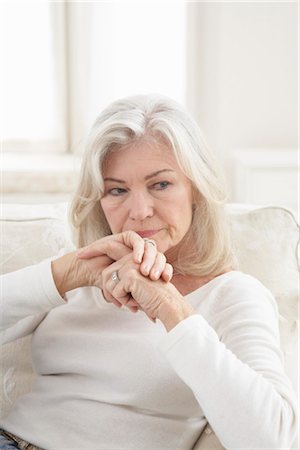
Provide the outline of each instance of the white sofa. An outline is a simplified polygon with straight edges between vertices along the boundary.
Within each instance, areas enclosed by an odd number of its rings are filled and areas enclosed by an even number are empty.
[[[298,358],[299,318],[297,314],[299,261],[297,255],[299,240],[299,227],[293,215],[289,210],[274,206],[258,207],[247,205],[230,204],[227,208],[240,269],[257,277],[272,291],[278,303],[280,318],[281,343],[285,361],[285,367],[297,393],[298,391]],[[1,273],[9,272],[37,262],[55,254],[62,248],[71,244],[66,215],[67,205],[63,203],[56,204],[24,205],[2,205],[1,232],[1,256],[0,265]],[[1,347],[1,360],[0,415],[6,415],[18,397],[30,389],[31,383],[35,375],[31,367],[30,350],[30,336]],[[209,424],[194,446],[194,450],[223,449]],[[295,450],[299,448],[298,441],[292,446]]]

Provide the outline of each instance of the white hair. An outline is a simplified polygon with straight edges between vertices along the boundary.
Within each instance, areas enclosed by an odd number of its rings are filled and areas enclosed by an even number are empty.
[[[175,266],[177,272],[187,275],[215,275],[231,267],[234,262],[224,210],[227,194],[224,177],[217,161],[208,147],[198,126],[188,113],[176,102],[164,96],[152,94],[133,96],[115,101],[98,116],[89,134],[83,159],[78,187],[71,203],[70,218],[76,237],[76,245],[81,247],[111,233],[100,203],[104,190],[102,171],[104,160],[111,151],[121,151],[124,146],[137,141],[146,139],[167,143],[174,153],[180,168],[192,184],[194,194],[193,217],[190,229],[180,244],[180,250]]]

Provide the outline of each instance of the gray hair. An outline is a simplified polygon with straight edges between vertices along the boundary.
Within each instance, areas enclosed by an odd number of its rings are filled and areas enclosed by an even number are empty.
[[[200,276],[216,275],[233,266],[234,261],[224,208],[227,197],[227,191],[223,174],[217,161],[209,149],[197,124],[183,108],[174,101],[161,95],[152,94],[133,96],[115,101],[98,116],[88,136],[77,189],[73,198],[70,209],[70,219],[73,229],[77,246],[81,247],[112,233],[99,203],[104,191],[102,172],[104,160],[111,151],[121,151],[123,146],[141,140],[150,139],[159,143],[163,140],[173,151],[180,168],[192,184],[194,195],[192,226],[180,244],[180,251],[174,268],[179,274]]]

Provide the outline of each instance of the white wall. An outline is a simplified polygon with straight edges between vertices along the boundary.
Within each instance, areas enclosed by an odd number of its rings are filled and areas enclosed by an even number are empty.
[[[73,140],[71,147],[75,152],[82,153],[81,143],[98,115],[109,103],[124,96],[159,92],[172,97],[184,104],[185,99],[185,82],[186,64],[185,57],[186,9],[184,1],[172,3],[164,2],[126,1],[125,2],[72,2],[67,4],[67,14],[69,22],[68,35],[70,43],[69,70],[72,74],[70,78],[71,124]]]
[[[68,18],[67,37],[71,43],[66,63],[67,71],[72,75],[68,84],[70,117],[69,121],[72,150],[80,152],[83,138],[95,117],[107,103],[121,96],[134,93],[159,91],[185,103],[203,129],[208,142],[222,159],[226,169],[231,190],[231,201],[281,204],[297,210],[297,161],[298,117],[298,3],[289,1],[175,2],[171,1],[153,2],[126,2],[70,2],[65,5],[65,14]],[[12,171],[11,154],[2,158],[5,192],[17,197],[18,193],[34,194],[55,193],[52,185],[64,195],[69,195],[72,183],[53,183],[53,172],[60,180],[62,163],[58,162],[49,175],[49,160],[53,159],[52,155],[44,155],[43,170],[35,170],[33,175],[27,167],[28,154],[21,157],[17,154]],[[71,169],[67,176],[73,179],[74,175]]]
[[[206,136],[208,141],[224,161],[231,186],[233,200],[243,201],[234,179],[234,165],[238,164],[235,157],[237,149],[239,153],[238,160],[243,160],[243,152],[255,150],[258,169],[261,149],[269,151],[263,155],[260,170],[272,171],[273,149],[282,150],[283,158],[286,150],[292,164],[287,175],[286,168],[281,180],[280,173],[264,186],[263,201],[276,202],[274,187],[282,182],[282,189],[289,188],[279,201],[289,206],[296,206],[297,173],[296,169],[298,134],[298,16],[298,3],[276,2],[226,2],[222,3],[188,3],[189,52],[188,57],[190,69],[188,76],[187,101],[189,109],[196,117]],[[258,196],[249,194],[245,201],[259,202],[259,191]],[[270,165],[266,164],[269,155]]]

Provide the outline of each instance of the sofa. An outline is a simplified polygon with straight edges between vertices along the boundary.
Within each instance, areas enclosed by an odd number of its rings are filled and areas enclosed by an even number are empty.
[[[280,315],[280,325],[281,345],[285,363],[285,369],[298,395],[298,361],[299,355],[298,342],[299,334],[298,299],[299,263],[298,253],[299,241],[299,226],[292,212],[287,209],[276,206],[259,206],[243,204],[228,204],[226,208],[234,244],[239,269],[256,277],[273,293],[277,301]],[[67,217],[67,203],[57,203],[55,204],[2,204],[1,226],[0,265],[1,273],[13,271],[55,255],[61,248],[72,246]],[[29,390],[35,375],[31,366],[30,345],[31,336],[27,336],[15,342],[6,344],[1,347],[0,417],[8,414],[18,397]],[[194,446],[192,450],[224,449],[209,423]],[[298,438],[292,448],[299,449]]]

